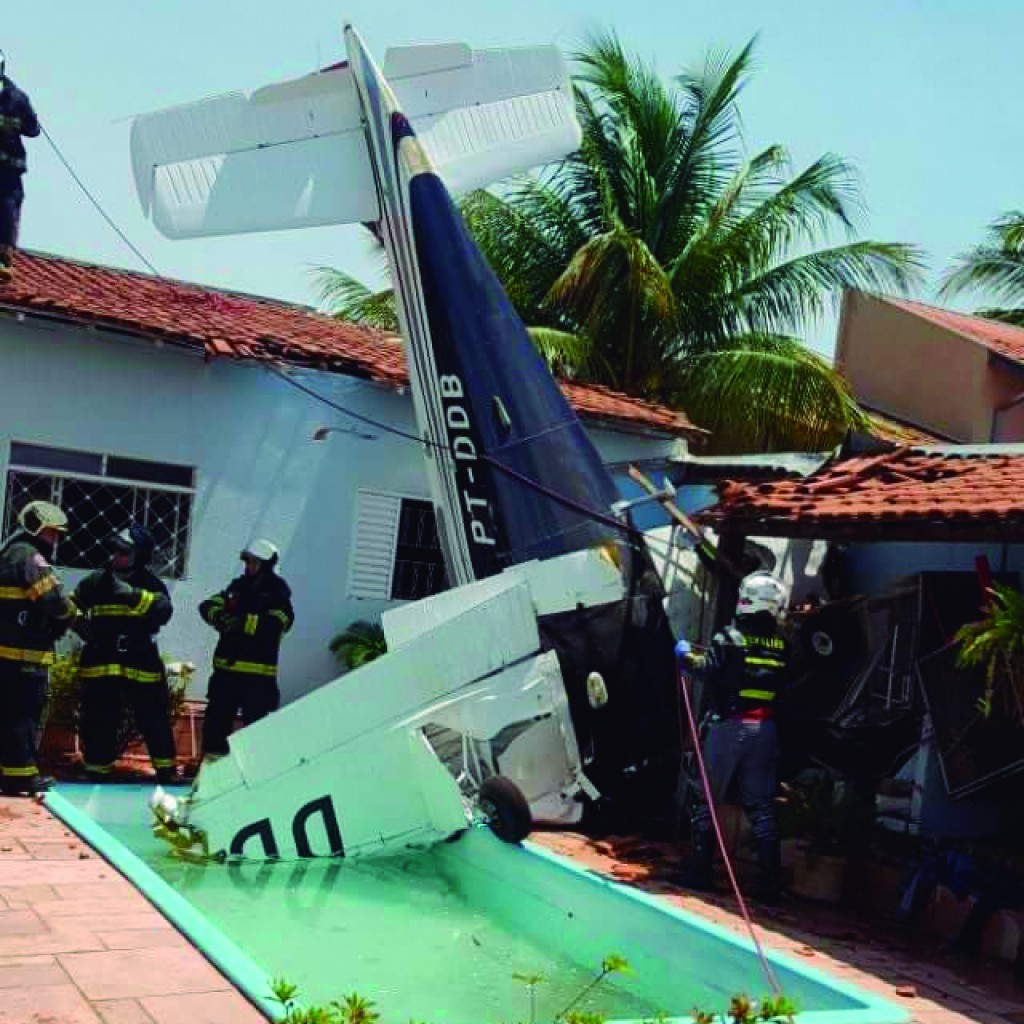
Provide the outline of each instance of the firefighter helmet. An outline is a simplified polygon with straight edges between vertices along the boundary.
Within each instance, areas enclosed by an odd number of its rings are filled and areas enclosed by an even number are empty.
[[[789,595],[787,587],[773,575],[764,571],[758,571],[747,576],[740,582],[737,615],[751,615],[767,611],[774,617],[778,618],[788,603]]]
[[[252,558],[272,566],[276,564],[279,558],[279,548],[269,540],[260,538],[254,541],[240,552],[240,558]]]
[[[18,517],[18,524],[27,533],[32,536],[37,536],[45,529],[50,528],[66,533],[68,520],[66,515],[61,508],[54,504],[43,500],[37,500],[29,503],[22,509]]]
[[[130,553],[132,557],[132,563],[134,567],[143,567],[147,565],[151,558],[155,549],[155,541],[149,530],[140,525],[133,525],[117,533],[110,541],[111,548],[116,552]]]

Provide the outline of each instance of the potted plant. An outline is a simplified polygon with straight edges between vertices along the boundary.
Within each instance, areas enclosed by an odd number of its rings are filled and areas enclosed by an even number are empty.
[[[956,662],[962,668],[980,668],[984,670],[985,688],[977,709],[988,718],[997,702],[1024,725],[1024,621],[1024,595],[1008,586],[996,582],[989,590],[990,597],[981,620],[963,625],[954,637],[961,645]]]
[[[350,624],[345,630],[330,641],[329,648],[348,670],[354,669],[366,664],[386,653],[386,642],[382,626],[378,623],[365,620],[357,620]]]
[[[49,670],[49,687],[47,703],[42,720],[42,729],[39,741],[39,757],[50,763],[58,763],[71,757],[76,749],[77,720],[79,699],[79,686],[78,669],[80,648],[72,647],[65,651],[59,652]]]
[[[39,745],[39,756],[47,762],[56,764],[69,759],[76,751],[76,738],[78,730],[81,689],[79,674],[80,646],[73,644],[58,652],[49,670],[49,693]],[[195,667],[190,663],[173,663],[168,666],[169,700],[169,714],[172,724],[184,711],[186,689]],[[117,737],[117,752],[119,758],[134,744],[139,742],[141,735],[129,709],[125,707]]]
[[[783,785],[784,792],[780,822],[784,834],[794,837],[797,841],[793,864],[792,891],[808,898],[831,903],[839,902],[842,896],[850,852],[865,836],[865,827],[874,817],[874,808],[867,809],[850,785],[823,771],[811,771],[803,774],[792,783]]]

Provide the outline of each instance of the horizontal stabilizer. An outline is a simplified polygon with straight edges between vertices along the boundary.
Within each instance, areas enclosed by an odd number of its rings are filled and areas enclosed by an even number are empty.
[[[374,221],[381,215],[350,68],[343,66],[248,92],[235,92],[141,116],[134,120],[131,136],[133,170],[140,203],[162,233],[177,238]],[[578,147],[580,136],[566,63],[555,46],[472,52],[464,43],[400,48],[387,51],[384,73],[432,162],[451,192],[463,193],[528,168],[559,159]]]

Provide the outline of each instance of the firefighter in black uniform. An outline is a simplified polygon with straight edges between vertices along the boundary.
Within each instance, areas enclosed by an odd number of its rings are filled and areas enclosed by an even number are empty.
[[[240,553],[245,571],[221,591],[200,604],[200,616],[221,634],[214,653],[204,724],[202,748],[204,755],[218,756],[228,753],[227,740],[239,710],[245,726],[264,717],[279,707],[280,695],[276,679],[281,638],[292,626],[294,618],[289,585],[274,571],[280,557],[277,547],[268,540],[257,540]]]
[[[0,548],[0,774],[0,792],[9,795],[21,793],[35,794],[51,787],[53,780],[39,775],[36,763],[36,736],[47,695],[47,666],[53,662],[53,646],[76,617],[76,607],[63,594],[60,582],[49,563],[60,535],[67,530],[67,517],[60,508],[44,500],[27,503],[17,519],[21,530]]]
[[[147,567],[156,545],[147,529],[134,525],[112,538],[110,564],[84,578],[74,592],[73,601],[86,617],[77,629],[85,641],[80,661],[81,699],[81,736],[86,774],[98,782],[110,777],[119,753],[117,739],[126,705],[131,708],[135,723],[144,739],[159,782],[173,782],[176,776],[174,740],[169,715],[169,696],[165,670],[154,636],[171,619],[173,609],[166,585]]]
[[[776,698],[790,680],[790,648],[779,623],[789,597],[785,586],[768,572],[755,572],[741,580],[735,623],[714,635],[710,649],[704,654],[689,653],[685,640],[676,646],[686,665],[702,673],[711,693],[711,721],[703,749],[712,794],[717,805],[734,782],[755,837],[761,884],[760,897],[766,902],[776,902],[780,894],[781,878],[780,840],[775,809],[778,781],[779,747],[775,719]],[[681,880],[687,888],[713,890],[714,830],[710,811],[702,787],[698,787],[691,822],[693,849],[690,862]]]
[[[5,73],[5,60],[0,52],[0,283],[10,279],[13,251],[17,242],[21,211],[24,195],[22,178],[27,168],[26,155],[22,137],[38,137],[41,128],[28,98]]]

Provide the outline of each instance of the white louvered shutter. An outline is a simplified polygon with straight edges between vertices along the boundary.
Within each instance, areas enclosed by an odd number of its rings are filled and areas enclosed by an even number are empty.
[[[389,600],[391,595],[391,585],[401,512],[402,498],[397,495],[359,489],[357,500],[356,529],[350,559],[348,593],[350,597]]]

